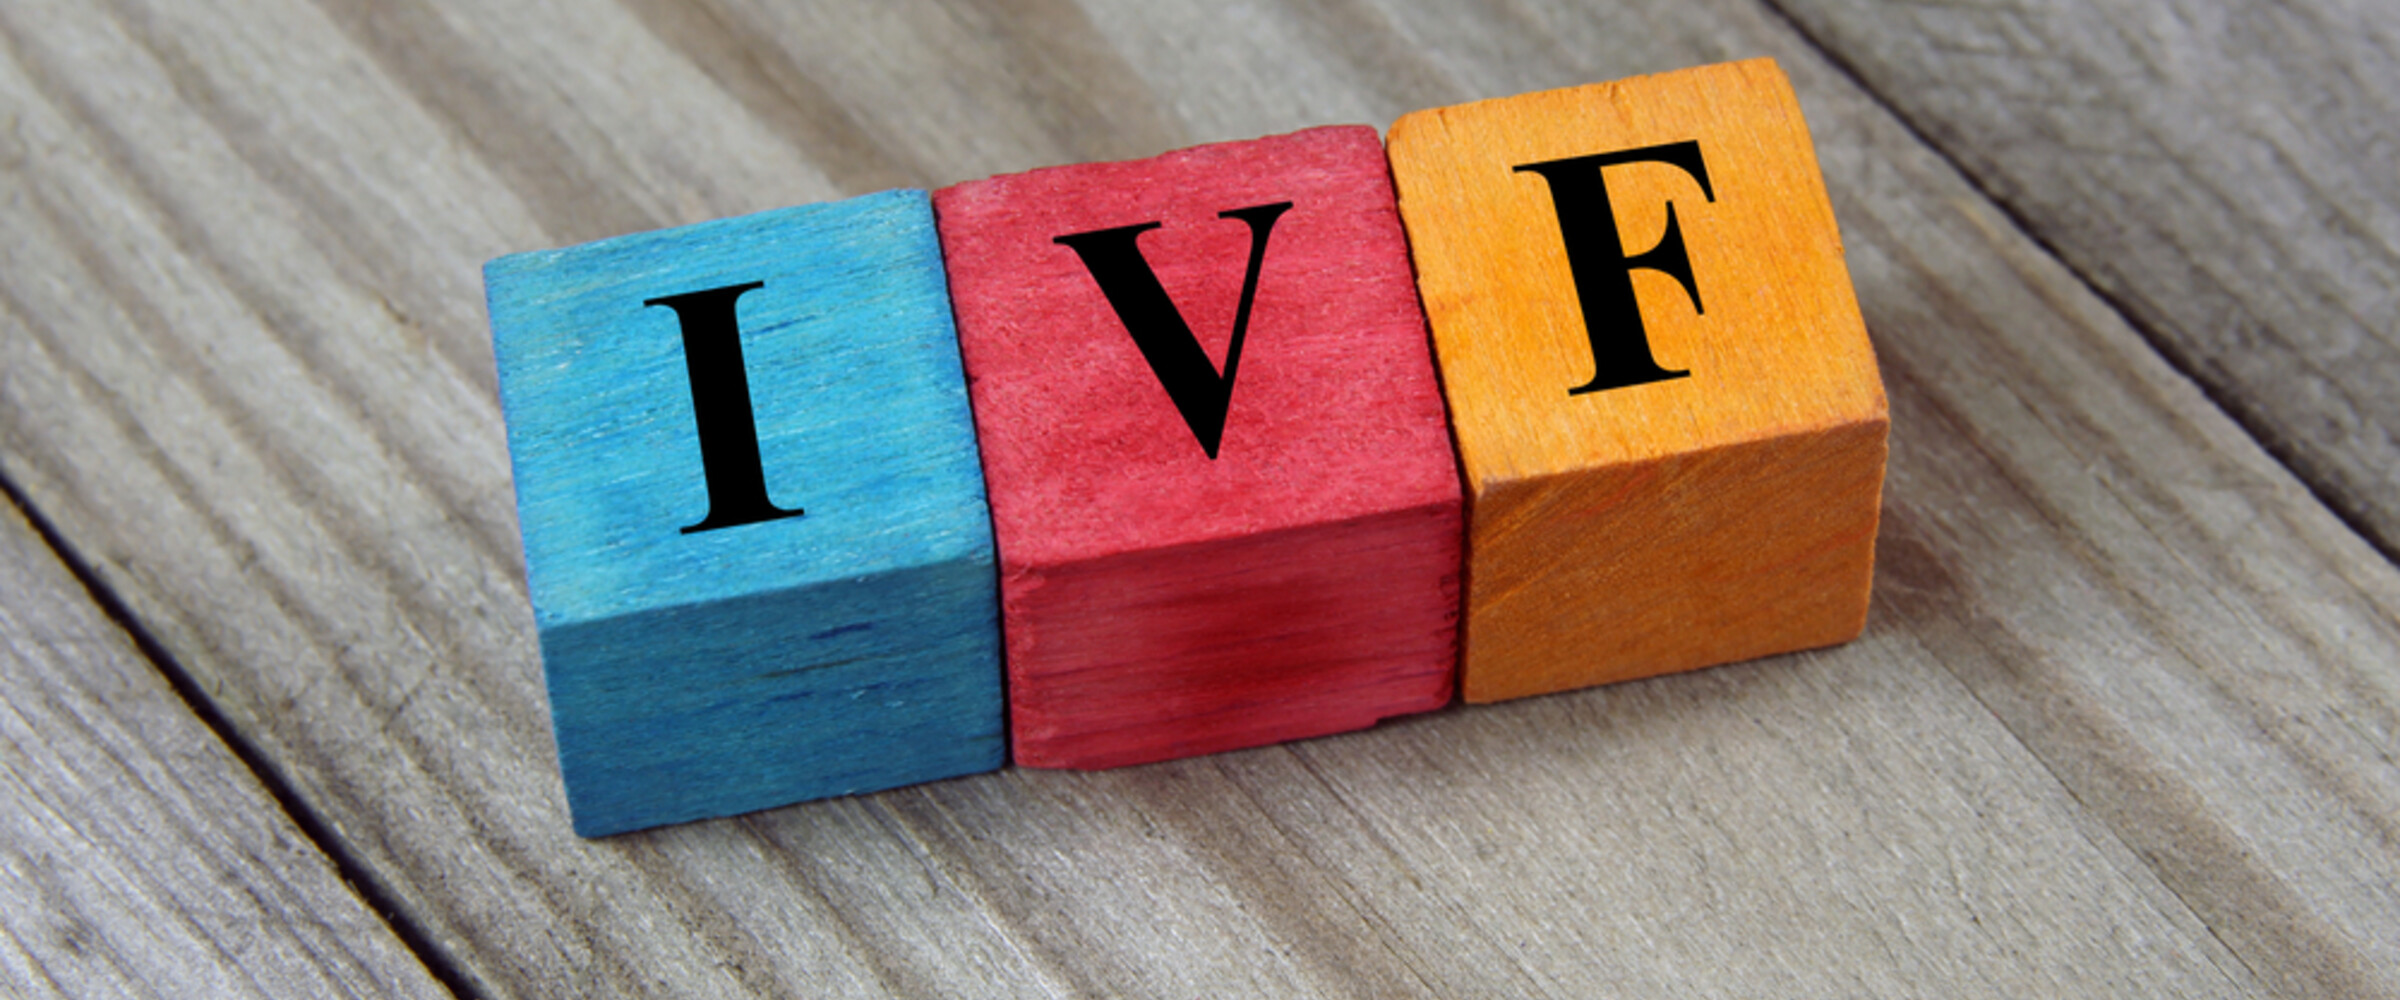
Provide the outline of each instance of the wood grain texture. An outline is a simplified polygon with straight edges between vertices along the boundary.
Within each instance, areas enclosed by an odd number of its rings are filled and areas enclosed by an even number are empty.
[[[564,783],[578,833],[594,836],[992,770],[1005,757],[993,540],[929,194],[906,189],[497,258],[485,270],[530,591]]]
[[[1145,160],[1063,166],[952,186],[935,194],[1001,556],[1013,759],[1023,766],[1116,767],[1364,728],[1383,718],[1444,707],[1453,693],[1461,536],[1459,479],[1380,137],[1371,127],[1338,126],[1176,151]]]
[[[2128,314],[2150,339],[2387,554],[2400,552],[2400,339],[2400,133],[2400,18],[2380,0],[2319,0],[2267,5],[2181,0],[2172,3],[1993,0],[1894,4],[1845,0],[1775,0],[2045,244]]]
[[[1393,124],[1390,157],[1471,499],[1461,689],[1468,702],[1490,702],[1667,673],[1850,641],[1865,625],[1886,449],[1887,405],[1805,122],[1787,79],[1771,60],[1751,60],[1414,112]]]
[[[437,0],[381,4],[244,0],[234,15],[166,3],[20,0],[0,12],[0,466],[354,855],[461,980],[488,996],[2034,996],[2396,996],[2400,576],[1945,162],[1771,15],[1748,3],[1253,5],[1159,3],[560,5],[537,11]],[[1753,55],[1777,57],[1805,105],[1894,412],[1876,605],[1862,640],[1833,651],[1408,720],[1349,736],[1100,774],[1012,771],[594,842],[573,838],[552,768],[475,269],[496,254],[841,195],[869,167],[924,186],[1052,163],[1147,152]]]
[[[0,730],[0,992],[12,997],[440,997],[449,995],[351,888],[242,763],[188,707],[10,505],[0,507]]]

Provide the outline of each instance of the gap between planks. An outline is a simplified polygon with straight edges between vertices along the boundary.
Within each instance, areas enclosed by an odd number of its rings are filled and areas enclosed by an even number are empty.
[[[1322,748],[1322,751],[1316,751],[1314,747],[1312,751],[1308,751],[1308,753],[1334,753],[1334,748]],[[1625,698],[1630,698],[1630,695],[1625,695]],[[118,568],[118,571],[122,571],[122,568]]]
[[[450,994],[463,1000],[480,1000],[481,995],[442,950],[436,947],[371,870],[356,857],[347,844],[222,713],[187,671],[183,670],[109,587],[6,475],[0,473],[0,493],[24,519],[50,553],[59,560],[110,623],[120,630],[198,721],[225,746],[314,847],[331,862],[337,874]]]
[[[2235,389],[2200,377],[2195,347],[2176,343],[2119,294],[2108,289],[2071,255],[2065,253],[2018,206],[1995,189],[1986,175],[1970,168],[1952,147],[1937,140],[1904,103],[1894,100],[1872,82],[1843,51],[1834,48],[1787,9],[1784,0],[1756,0],[1816,54],[1975,189],[1993,209],[2007,219],[2015,234],[2035,245],[2081,284],[2084,290],[2102,302],[2178,374],[2308,490],[2323,507],[2388,562],[2400,567],[2400,539],[2379,531],[2373,517],[2298,460],[2299,442],[2268,432],[2273,418],[2241,402]]]

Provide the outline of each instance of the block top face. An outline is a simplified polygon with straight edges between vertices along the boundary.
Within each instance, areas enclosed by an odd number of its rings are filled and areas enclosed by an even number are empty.
[[[939,253],[926,192],[894,191],[496,259],[486,267],[486,283],[533,603],[542,627],[764,592],[959,558],[991,558],[989,525]],[[655,300],[752,283],[731,300],[756,441],[756,466],[773,507],[803,514],[686,533],[714,515],[686,352],[685,312],[706,313],[706,303],[644,305]],[[731,470],[743,465],[737,435],[718,435]],[[713,377],[706,392],[720,414],[731,389]]]
[[[1473,488],[1867,420],[1884,419],[1884,394],[1801,109],[1780,68],[1765,58],[1417,112],[1393,125],[1389,152],[1463,461]],[[1646,340],[1649,358],[1631,355]]]
[[[1455,462],[1379,137],[1357,125],[1197,147],[1142,160],[1057,167],[962,184],[934,194],[1003,560],[1008,566],[1051,565],[1099,555],[1231,537],[1459,499]],[[1252,302],[1228,396],[1221,384],[1253,252],[1259,252]],[[1180,340],[1187,402],[1201,419],[1190,419],[1146,352],[1174,350]],[[1181,322],[1161,321],[1145,347],[1111,298],[1151,318],[1168,302]],[[1211,428],[1205,397],[1218,391],[1223,423]],[[1118,270],[1109,290],[1086,255]],[[1143,264],[1156,280],[1144,296]],[[1213,459],[1203,429],[1217,431]]]

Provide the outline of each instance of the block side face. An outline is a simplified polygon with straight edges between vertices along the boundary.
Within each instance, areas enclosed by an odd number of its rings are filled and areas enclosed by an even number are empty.
[[[1019,766],[1101,768],[1163,760],[1361,729],[1387,717],[1442,708],[1451,698],[1456,658],[1461,512],[1454,502],[1320,526],[1010,574],[1003,579],[1014,757]]]
[[[549,628],[989,554],[992,540],[928,196],[898,191],[499,259],[486,270],[497,357],[536,621]],[[804,515],[686,534],[712,512],[681,311],[646,301],[752,282],[762,283],[733,299],[741,365],[755,431],[757,468],[772,504]],[[725,382],[712,379],[704,392],[726,396]]]
[[[1755,60],[1419,112],[1393,135],[1390,156],[1464,465],[1473,488],[1883,417],[1882,388],[1805,123],[1788,82],[1770,60]],[[1688,143],[1698,145],[1699,172],[1657,159],[1559,169],[1566,176],[1598,175],[1609,215],[1562,218],[1555,180],[1532,165]],[[1612,216],[1615,232],[1594,235],[1592,245],[1621,255],[1587,255],[1594,280],[1630,281],[1639,327],[1617,312],[1590,323],[1567,245],[1568,227],[1584,231]],[[1575,394],[1600,372],[1594,339],[1615,345],[1637,328],[1659,370],[1687,376]],[[1693,291],[1662,269],[1621,265],[1663,244],[1671,214],[1689,265]]]
[[[1680,671],[1848,641],[1860,634],[1868,607],[1888,422],[1872,419],[1828,430],[1561,475],[1480,494],[1472,506],[1461,678],[1465,701],[1490,702]]]
[[[1005,748],[994,568],[988,560],[961,559],[901,571],[543,630],[541,638],[561,765],[576,829],[583,836],[603,835],[992,770],[1002,766]]]
[[[1459,496],[1446,422],[1380,144],[1371,128],[1341,127],[1185,150],[1144,161],[1068,166],[958,185],[935,194],[1004,566],[1042,566],[1357,517]],[[1134,243],[1216,376],[1225,368],[1254,238],[1253,227],[1220,212],[1290,201],[1268,230],[1248,325],[1213,460],[1079,251],[1058,237],[1157,222]]]

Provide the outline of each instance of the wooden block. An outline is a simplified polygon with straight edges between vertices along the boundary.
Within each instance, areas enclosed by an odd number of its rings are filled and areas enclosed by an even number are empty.
[[[1462,497],[1379,139],[1368,127],[1338,127],[1173,152],[1150,160],[1069,166],[957,185],[935,195],[1000,545],[1014,760],[1030,767],[1109,767],[1341,732],[1447,703],[1453,686]]]
[[[563,773],[577,833],[592,836],[993,769],[1003,762],[995,571],[989,524],[929,200],[923,191],[896,191],[498,259],[485,272],[527,564]]]
[[[1887,406],[1800,106],[1772,60],[1756,60],[1411,113],[1392,127],[1389,152],[1470,494],[1467,593],[1461,683],[1466,701],[1486,702],[1677,671],[1850,640],[1864,627],[1886,444]]]

